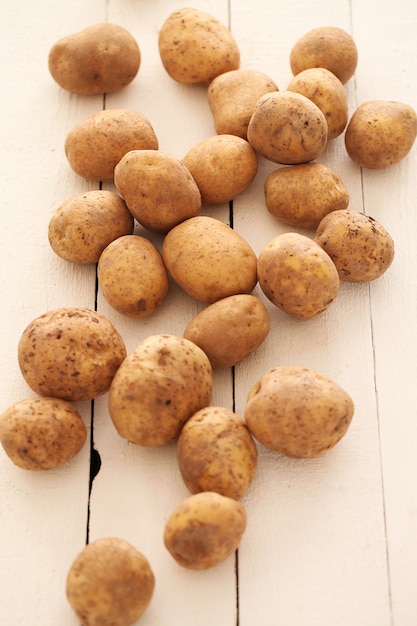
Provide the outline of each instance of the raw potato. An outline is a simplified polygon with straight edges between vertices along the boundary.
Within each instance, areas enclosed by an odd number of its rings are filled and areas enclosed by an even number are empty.
[[[86,308],[69,307],[52,310],[34,319],[23,332],[18,345],[18,361],[23,376],[29,386],[39,395],[59,398],[70,401],[89,400],[106,393],[118,368],[126,355],[126,349],[122,338],[116,328],[104,315]]]
[[[284,222],[293,226],[308,229],[316,229],[322,218],[330,212],[347,208],[349,201],[349,193],[340,176],[324,164],[315,162],[286,167],[282,167],[270,173],[267,177],[264,184],[265,200],[266,207],[270,213]]]
[[[185,221],[174,228],[166,235],[162,247],[162,255],[167,269],[174,281],[187,293],[201,302],[212,303],[229,296],[241,293],[251,293],[257,282],[257,259],[255,253],[246,241],[234,230],[219,220],[206,216],[198,216]]]
[[[193,570],[202,570],[210,568],[220,563],[233,554],[238,547],[246,527],[246,511],[241,503],[233,499],[214,492],[203,492],[192,495],[177,506],[172,513],[166,523],[163,537],[165,546],[173,558],[183,567]]]
[[[351,422],[354,412],[354,405],[350,396],[335,382],[319,373],[307,368],[292,366],[278,366],[265,373],[249,392],[244,414],[245,420],[253,436],[265,446],[285,456],[307,459],[322,455],[336,445],[346,433]]]
[[[240,53],[236,42],[230,31],[218,20],[213,16],[203,11],[193,8],[183,8],[173,12],[165,21],[160,29],[158,41],[160,57],[163,65],[169,76],[176,81],[183,84],[207,84],[217,76],[228,71],[238,69],[240,65]]]
[[[314,241],[308,237],[297,233],[285,233],[273,239],[261,252],[258,258],[258,274],[260,287],[268,299],[279,308],[294,317],[302,319],[311,318],[327,310],[339,293],[339,276],[336,268],[330,256]]]
[[[316,231],[315,240],[331,257],[337,269],[340,279],[347,282],[367,282],[377,279],[389,268],[393,261],[395,249],[392,237],[380,223],[373,218],[363,213],[351,210],[335,211],[322,219]]]
[[[415,141],[417,134],[417,115],[415,110],[410,106],[401,102],[376,100],[366,102],[359,106],[353,114],[346,129],[345,138],[346,149],[351,159],[361,167],[372,169],[385,169],[399,162],[407,156]]]
[[[115,376],[110,388],[108,402],[110,416],[119,435],[131,442],[143,446],[161,446],[175,439],[179,434],[186,421],[197,411],[210,404],[212,393],[212,369],[208,358],[200,348],[188,340],[171,335],[152,335],[140,343],[132,353],[128,355]]]
[[[249,142],[256,151],[270,161],[282,164],[296,164],[310,162],[317,158],[326,148],[328,128],[325,116],[316,104],[301,94],[288,91],[276,91],[261,97],[258,101],[248,126],[247,137]]]
[[[68,601],[82,626],[129,626],[134,623],[144,614],[152,599],[155,586],[155,578],[148,559],[131,544],[125,540],[118,537],[103,537],[87,544],[75,558],[68,572],[66,582],[66,593]]]
[[[6,453],[15,465],[26,470],[45,470],[57,468],[62,466],[75,457],[85,444],[87,433],[85,425],[76,407],[68,401],[54,398],[43,397],[21,400],[8,407],[0,416],[0,441]]]
[[[126,109],[107,109],[89,116],[72,128],[65,139],[65,154],[72,169],[79,175],[87,179],[98,181],[114,182],[114,168],[126,153],[132,150],[158,150],[158,140],[148,118],[139,112]]]
[[[134,219],[122,198],[117,194],[111,191],[101,190],[93,190],[77,194],[63,202],[53,213],[48,226],[48,237],[51,247],[56,254],[67,261],[77,263],[97,263],[103,250],[114,240],[119,237],[133,233],[134,225]]]
[[[206,307],[195,316],[186,327],[183,336],[198,345],[207,355],[214,369],[231,367],[242,361],[256,350],[266,338],[270,330],[270,320],[268,310],[260,299],[250,294],[238,294],[221,299]]]
[[[188,170],[182,162],[170,153],[159,150],[134,150],[127,153],[116,166],[114,174],[114,181],[117,188],[124,199],[130,211],[140,224],[152,232],[165,233],[181,222],[198,214],[201,207],[201,197],[199,188]]]
[[[257,465],[257,450],[256,445],[246,425],[241,418],[228,408],[216,406],[210,406],[195,413],[184,426],[178,439],[177,454],[180,472],[187,487],[191,493],[195,493],[211,491],[238,500],[247,492],[255,476]]]
[[[70,92],[81,95],[90,95],[117,92],[132,82],[139,70],[141,59],[140,49],[134,37],[125,29],[118,25],[109,23],[99,23],[90,26],[79,32],[63,37],[53,45],[49,53],[48,61],[49,71],[56,82],[64,89]]]

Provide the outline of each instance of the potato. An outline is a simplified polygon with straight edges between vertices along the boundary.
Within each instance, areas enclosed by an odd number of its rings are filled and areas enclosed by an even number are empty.
[[[308,229],[316,229],[322,218],[330,212],[347,208],[349,201],[349,193],[340,176],[334,171],[322,163],[315,162],[279,168],[268,175],[264,183],[265,203],[269,212],[282,221],[293,226]]]
[[[107,245],[119,237],[133,233],[134,227],[134,219],[122,198],[114,192],[105,190],[90,190],[71,197],[62,203],[53,213],[48,226],[48,240],[54,252],[66,261],[77,263],[97,263],[102,252]]]
[[[296,164],[314,161],[326,148],[328,128],[325,116],[315,103],[301,94],[285,91],[276,91],[262,96],[258,101],[248,126],[247,137],[250,144],[256,151],[270,161],[282,164]]]
[[[8,407],[0,416],[0,441],[7,455],[16,466],[26,470],[45,470],[57,468],[62,466],[75,457],[85,444],[87,433],[85,425],[77,409],[72,403],[59,399],[47,397],[37,397],[19,401]]]
[[[238,294],[224,298],[213,303],[202,310],[191,320],[184,331],[183,336],[198,345],[207,355],[214,369],[232,367],[257,350],[270,331],[270,320],[268,310],[260,299],[250,294]]]
[[[417,113],[410,105],[400,102],[374,100],[363,103],[355,110],[347,126],[345,136],[345,144],[348,155],[355,163],[362,167],[372,169],[385,169],[398,163],[408,155],[415,141],[417,134]]]
[[[367,282],[377,279],[389,268],[393,261],[395,249],[392,237],[378,221],[371,217],[360,212],[352,210],[342,210],[331,213],[320,222],[315,235],[315,242],[321,246],[333,260],[341,280],[348,282]]]
[[[285,456],[306,459],[320,456],[335,446],[346,433],[351,422],[354,412],[354,404],[348,393],[332,380],[311,369],[295,366],[278,366],[265,373],[249,392],[244,413],[245,420],[252,435],[265,446]]]
[[[255,476],[257,465],[257,448],[243,420],[231,410],[220,406],[210,406],[195,413],[184,426],[178,438],[177,451],[178,462],[181,475],[187,487],[191,493],[195,493],[211,491],[239,500],[247,492]]]
[[[155,578],[148,559],[130,543],[118,537],[102,537],[86,545],[75,558],[68,572],[66,582],[66,593],[68,601],[82,626],[128,626],[134,623],[144,614],[152,599],[155,586]]]
[[[219,204],[226,203],[240,194],[248,187],[255,177],[258,169],[258,160],[256,152],[245,139],[229,134],[223,134],[210,137],[198,143],[189,150],[182,160],[194,179],[200,191],[202,204]]]
[[[203,492],[190,496],[176,507],[167,521],[165,526],[163,538],[165,547],[178,564],[188,569],[195,570],[203,570],[213,567],[225,560],[235,552],[239,545],[246,527],[246,511],[242,504],[234,499],[222,495],[215,492]]]
[[[329,26],[315,28],[309,31],[296,41],[290,52],[290,63],[291,69],[294,75],[299,73],[308,68],[324,68],[329,70],[338,77],[340,81],[344,84],[352,77],[356,69],[358,58],[358,53],[356,45],[351,35],[341,28]]]
[[[132,150],[143,150],[147,149],[156,150],[158,146],[158,140],[150,122],[141,112],[124,109],[107,109],[89,116],[73,127],[67,135],[65,142],[65,153],[71,168],[79,175],[90,180],[113,182],[114,176],[114,168],[126,153]]]
[[[89,400],[101,395],[108,391],[114,375],[126,355],[126,350],[122,337],[112,323],[103,315],[87,308],[67,307],[49,311],[34,319],[23,332],[18,344],[18,362],[23,376],[29,386],[39,395],[59,398],[70,401]]]
[[[327,310],[339,293],[339,276],[336,268],[331,258],[318,244],[308,237],[297,233],[285,233],[274,238],[261,252],[258,258],[258,272],[259,284],[266,297],[280,309],[294,317],[302,319],[311,318]]]
[[[109,23],[99,23],[90,26],[79,32],[65,36],[56,42],[50,50],[48,60],[49,70],[54,80],[64,89],[70,92],[81,95],[90,95],[117,92],[132,82],[140,68],[141,56],[139,47],[133,36],[125,29],[118,25]]]
[[[110,387],[108,402],[110,416],[119,435],[131,442],[143,446],[161,446],[177,438],[185,422],[197,411],[210,403],[212,392],[212,369],[207,356],[198,346],[183,338],[165,334],[151,336],[142,341],[127,357],[119,369]]]
[[[116,166],[114,174],[114,181],[117,188],[124,199],[130,211],[140,224],[152,232],[165,233],[181,222],[198,214],[201,207],[201,197],[199,188],[188,170],[182,162],[170,153],[159,150],[134,150],[127,153]]]
[[[206,216],[198,216],[185,221],[174,228],[165,236],[162,247],[162,254],[167,270],[175,282],[187,293],[201,302],[212,303],[229,296],[241,293],[251,293],[257,282],[257,258],[249,244],[234,230],[219,220]]]
[[[161,26],[158,38],[159,53],[163,66],[170,77],[181,84],[207,84],[217,76],[228,71],[238,69],[240,65],[240,54],[238,46],[231,32],[218,20],[210,14],[195,8],[182,8],[171,13]]]
[[[221,74],[212,80],[208,88],[207,94],[209,107],[211,111],[217,134],[232,134],[247,140],[247,130],[250,119],[255,109],[256,104],[260,97],[267,93],[278,90],[276,83],[267,75],[260,71],[248,69],[236,69]]]

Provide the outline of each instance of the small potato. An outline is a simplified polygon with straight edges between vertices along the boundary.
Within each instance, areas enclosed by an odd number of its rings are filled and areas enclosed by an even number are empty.
[[[131,442],[143,446],[161,446],[175,439],[179,434],[185,422],[197,411],[210,404],[212,393],[212,369],[208,358],[200,348],[186,339],[170,335],[153,335],[142,341],[120,366],[110,388],[108,402],[110,416],[119,435]]]
[[[270,213],[284,222],[293,226],[308,229],[316,229],[319,223],[324,216],[333,211],[347,208],[349,201],[349,193],[340,176],[324,164],[315,162],[287,167],[282,167],[270,173],[265,181],[264,187],[266,207]]]
[[[102,252],[108,244],[119,237],[133,233],[134,227],[134,219],[122,198],[114,192],[103,190],[91,190],[71,197],[61,204],[53,213],[48,226],[48,240],[54,252],[66,261],[77,263],[97,263]]]
[[[257,282],[257,258],[249,244],[234,230],[219,220],[206,216],[198,216],[185,221],[174,228],[166,235],[162,247],[162,255],[167,269],[174,281],[187,293],[201,302],[212,303],[228,296],[243,293],[251,293]]]
[[[295,233],[285,233],[273,239],[261,252],[258,259],[258,274],[260,287],[268,299],[279,308],[291,316],[302,319],[311,318],[325,311],[336,298],[339,291],[339,276],[336,268],[331,258],[318,244],[308,237]]]
[[[43,397],[26,399],[13,404],[0,415],[0,441],[6,453],[15,465],[26,470],[45,470],[57,468],[62,466],[75,457],[85,444],[87,433],[86,427],[76,407],[69,402],[55,398]]]
[[[178,439],[177,452],[179,467],[183,480],[191,493],[210,491],[238,500],[247,492],[255,476],[257,464],[257,448],[243,420],[232,411],[226,408],[217,406],[210,406],[195,413],[184,426]]]
[[[214,16],[195,8],[181,8],[170,14],[160,28],[158,40],[160,57],[163,65],[169,76],[176,81],[183,84],[207,84],[217,76],[225,72],[240,68],[240,53],[236,42],[230,31],[218,20]]]
[[[247,517],[245,509],[241,503],[233,499],[214,492],[202,492],[190,496],[176,507],[167,521],[165,526],[163,538],[165,547],[178,564],[188,569],[195,570],[204,570],[212,567],[225,560],[235,552],[239,545],[245,530]]]
[[[282,164],[296,164],[310,162],[317,158],[326,148],[328,128],[325,116],[316,104],[301,94],[288,91],[277,91],[262,96],[258,101],[248,126],[247,137],[250,144],[256,151],[270,161]]]
[[[245,420],[252,435],[265,446],[285,456],[307,459],[322,455],[334,446],[346,434],[354,413],[354,407],[352,399],[338,384],[319,373],[307,368],[292,366],[278,366],[265,373],[249,392],[244,413]]]
[[[270,321],[268,310],[258,297],[248,294],[238,294],[221,299],[208,306],[195,316],[186,327],[183,336],[198,345],[207,355],[214,369],[232,367],[257,350],[270,331]]]
[[[202,204],[219,204],[226,203],[240,194],[248,187],[255,177],[258,169],[258,159],[255,151],[246,140],[234,135],[225,134],[212,136],[200,142],[189,150],[182,160],[196,182],[201,194]]]
[[[70,92],[81,95],[90,95],[117,92],[132,82],[139,70],[141,59],[140,49],[134,37],[125,29],[115,24],[107,23],[99,23],[90,26],[79,32],[63,37],[53,45],[49,53],[48,62],[49,70],[54,80],[64,89]]]
[[[198,214],[201,207],[201,195],[197,185],[187,168],[181,161],[171,154],[160,150],[134,150],[127,153],[116,166],[114,174],[114,181],[117,188],[124,199],[130,211],[140,224],[149,230],[158,233],[165,233],[181,222]]]
[[[155,586],[155,578],[148,559],[127,541],[118,537],[103,537],[91,542],[84,547],[74,560],[68,572],[66,582],[66,593],[69,604],[76,614],[82,626],[129,626],[136,622],[144,613],[152,600]]]
[[[126,349],[122,338],[116,328],[104,315],[86,308],[69,307],[52,310],[34,319],[24,330],[18,344],[18,361],[23,377],[32,390],[40,395],[64,399],[69,401],[90,400],[107,392],[118,368],[126,355]]]
[[[359,166],[370,169],[385,169],[398,163],[405,158],[410,151],[415,141],[417,134],[417,115],[415,110],[409,105],[399,102],[376,100],[366,102],[359,106],[353,114],[346,129],[345,138],[345,145],[349,156]]]
[[[367,282],[379,278],[392,264],[394,257],[394,243],[392,238],[385,228],[373,218],[363,213],[351,210],[343,210],[333,212],[324,218],[318,226],[315,236],[315,242],[322,247],[332,259],[339,274],[340,279],[346,282]]]
[[[79,175],[87,179],[99,181],[113,182],[114,176],[114,168],[126,153],[132,150],[158,150],[158,140],[148,119],[142,114],[136,111],[121,109],[107,109],[89,116],[72,128],[65,140],[65,154],[72,169]]]

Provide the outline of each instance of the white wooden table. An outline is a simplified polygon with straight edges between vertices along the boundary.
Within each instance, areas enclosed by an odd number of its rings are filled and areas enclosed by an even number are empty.
[[[179,568],[162,545],[163,524],[176,504],[188,495],[177,468],[175,446],[144,450],[119,438],[108,416],[106,397],[79,406],[101,460],[101,468],[89,489],[90,445],[62,469],[37,474],[19,470],[0,449],[0,624],[10,626],[75,626],[77,620],[65,598],[65,578],[72,560],[87,540],[109,535],[124,537],[148,556],[156,577],[155,597],[140,623],[146,626],[415,626],[417,622],[417,277],[417,148],[401,163],[386,171],[362,171],[347,158],[342,136],[331,143],[320,159],[340,173],[350,192],[350,206],[373,216],[385,226],[396,242],[396,258],[386,275],[371,284],[342,284],[339,297],[326,313],[309,321],[294,320],[268,304],[272,322],[271,334],[258,352],[234,369],[215,373],[213,402],[243,413],[247,392],[260,375],[278,363],[309,366],[336,380],[351,394],[357,410],[347,435],[327,456],[311,461],[289,460],[259,447],[259,470],[245,500],[249,523],[237,556],[208,571],[194,572]],[[17,343],[26,324],[47,310],[63,306],[95,306],[95,267],[70,265],[54,255],[47,241],[47,226],[53,210],[66,198],[95,186],[72,173],[62,150],[66,134],[79,120],[103,108],[135,108],[150,118],[162,148],[181,158],[193,144],[215,133],[204,88],[187,88],[174,83],[163,70],[157,50],[157,30],[172,10],[190,5],[212,13],[231,28],[241,49],[242,67],[264,70],[283,90],[290,81],[289,52],[296,39],[315,26],[336,25],[352,33],[360,52],[356,76],[347,83],[350,113],[363,101],[376,98],[398,100],[417,106],[417,4],[412,0],[370,2],[366,0],[255,0],[37,0],[2,0],[0,132],[1,176],[0,279],[1,316],[0,409],[33,394],[22,379],[17,362]],[[136,38],[143,54],[139,75],[128,88],[112,96],[83,98],[67,94],[54,83],[47,69],[48,50],[58,38],[100,21],[111,21],[126,27]],[[98,292],[96,307],[116,324],[130,352],[144,337],[161,331],[180,335],[201,306],[172,285],[163,309],[145,321],[130,320],[112,311]],[[258,252],[278,233],[292,230],[270,216],[264,206],[263,181],[275,166],[261,159],[258,176],[249,189],[233,202],[233,226]],[[229,222],[229,206],[204,207],[202,212]]]

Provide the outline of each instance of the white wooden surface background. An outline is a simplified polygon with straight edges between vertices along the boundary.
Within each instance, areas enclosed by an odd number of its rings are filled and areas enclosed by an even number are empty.
[[[216,372],[213,404],[222,404],[242,415],[248,390],[261,374],[276,364],[298,364],[314,368],[339,382],[353,397],[357,411],[348,434],[333,451],[318,460],[296,461],[279,457],[259,447],[259,472],[245,500],[249,524],[237,556],[206,572],[192,572],[179,568],[162,546],[163,525],[174,506],[188,495],[177,470],[174,445],[159,449],[141,449],[120,439],[109,420],[105,396],[95,402],[92,416],[89,402],[79,404],[103,463],[89,495],[90,446],[62,470],[31,474],[15,467],[0,449],[0,624],[10,626],[75,626],[77,621],[66,600],[64,590],[68,567],[87,539],[116,534],[132,542],[148,556],[157,579],[153,601],[140,622],[145,626],[331,626],[415,626],[417,622],[417,323],[417,245],[417,151],[415,147],[403,163],[383,172],[360,171],[346,156],[342,136],[331,143],[320,160],[337,170],[350,191],[351,207],[372,215],[388,229],[396,243],[396,260],[384,276],[370,285],[343,285],[338,299],[324,315],[309,321],[296,321],[270,306],[273,331],[257,353],[235,369],[234,386],[231,371]],[[0,248],[1,321],[0,410],[32,394],[24,382],[17,365],[17,342],[26,324],[46,310],[62,306],[95,306],[95,268],[70,265],[53,255],[46,237],[51,212],[67,197],[95,186],[71,172],[62,148],[67,133],[76,122],[104,107],[136,108],[148,116],[159,138],[160,147],[181,158],[192,145],[215,132],[203,89],[178,86],[165,74],[158,55],[157,32],[164,19],[175,9],[190,5],[212,13],[231,28],[241,49],[242,67],[264,70],[284,89],[290,79],[289,52],[296,39],[315,26],[336,25],[352,33],[359,49],[359,66],[347,86],[351,113],[360,102],[375,98],[401,100],[417,107],[417,4],[412,0],[370,2],[366,0],[189,0],[37,0],[1,0],[1,43],[2,85],[0,101],[1,207]],[[53,82],[46,67],[50,46],[60,37],[106,19],[124,26],[136,37],[142,52],[142,65],[136,80],[125,90],[112,96],[84,98],[67,94]],[[164,307],[148,321],[130,321],[111,310],[99,293],[97,307],[119,327],[129,351],[147,335],[162,332],[180,334],[200,306],[172,285]],[[290,229],[271,217],[263,205],[263,180],[274,165],[263,160],[253,186],[233,203],[233,224],[258,253],[273,236]],[[229,207],[203,208],[203,212],[229,222]]]

